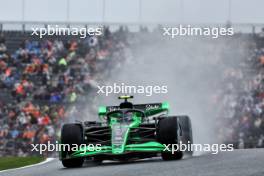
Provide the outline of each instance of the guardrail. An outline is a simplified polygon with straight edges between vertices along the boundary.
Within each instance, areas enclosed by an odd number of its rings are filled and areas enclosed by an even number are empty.
[[[135,22],[130,22],[126,23],[122,22],[92,22],[94,21],[87,22],[77,21],[73,22],[61,21],[0,21],[0,31],[5,30],[5,26],[16,25],[18,26],[15,30],[27,31],[31,29],[31,27],[36,26],[40,26],[44,27],[48,25],[54,25],[71,27],[72,26],[81,26],[85,27],[92,26],[110,26],[108,27],[117,26],[140,27],[144,26],[147,27],[157,27],[158,25],[165,26],[169,26],[186,25],[190,24],[194,27],[210,27],[231,26],[235,28],[239,31],[244,31],[243,29],[247,28],[247,31],[253,32],[257,31],[261,31],[264,27],[264,23],[228,23],[230,22],[224,23],[177,23],[169,21],[153,22],[141,22],[143,23]]]

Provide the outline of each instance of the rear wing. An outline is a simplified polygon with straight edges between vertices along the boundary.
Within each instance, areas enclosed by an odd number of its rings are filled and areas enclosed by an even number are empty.
[[[147,116],[151,116],[162,112],[169,111],[169,104],[166,102],[162,102],[164,103],[158,103],[140,104],[135,104],[133,105],[133,109],[135,109],[143,111],[146,115]],[[99,106],[98,115],[100,116],[104,116],[108,113],[113,111],[120,110],[120,107],[118,106],[101,106],[100,108]]]

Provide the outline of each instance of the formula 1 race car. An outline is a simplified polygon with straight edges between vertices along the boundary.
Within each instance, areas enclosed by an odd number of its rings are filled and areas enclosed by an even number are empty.
[[[99,107],[99,116],[100,122],[92,121],[88,121],[81,123],[76,123],[64,124],[61,131],[61,144],[66,144],[71,145],[76,144],[81,145],[86,143],[85,147],[72,151],[60,151],[60,159],[64,167],[81,167],[83,164],[85,159],[89,159],[96,163],[100,163],[104,160],[111,160],[126,161],[134,159],[140,159],[161,156],[163,160],[177,160],[182,158],[184,154],[192,155],[192,151],[184,152],[179,150],[175,152],[169,152],[169,150],[164,150],[166,145],[183,143],[193,144],[191,122],[188,116],[168,116],[169,104],[166,102],[162,103],[140,104],[133,104],[127,100],[133,98],[133,96],[122,96],[118,98],[125,100],[118,106],[105,106]],[[99,146],[101,147],[92,150],[88,146],[92,144],[94,146]]]

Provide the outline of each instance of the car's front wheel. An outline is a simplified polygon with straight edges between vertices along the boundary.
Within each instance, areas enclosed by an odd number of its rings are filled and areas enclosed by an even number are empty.
[[[80,145],[84,143],[83,135],[83,131],[81,126],[77,124],[64,124],[61,131],[61,143],[63,144],[67,144],[71,146],[74,144]],[[72,154],[73,151],[62,151],[61,153],[62,159],[62,163],[64,167],[71,168],[76,167],[80,167],[82,166],[84,162],[84,158],[75,158],[65,159],[66,156]]]

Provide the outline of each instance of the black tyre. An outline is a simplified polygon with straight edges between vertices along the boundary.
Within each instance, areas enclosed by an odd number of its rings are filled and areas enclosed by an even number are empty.
[[[164,153],[166,152],[162,153],[161,152],[162,159],[165,161],[175,160],[179,160],[182,159],[183,155],[183,152],[181,151],[176,151],[178,152],[174,152],[174,154],[170,153]]]
[[[160,143],[165,144],[178,144],[179,142],[179,133],[178,135],[179,128],[178,121],[177,117],[166,117],[168,118],[161,119],[158,124],[157,131],[157,139]],[[163,160],[178,160],[182,158],[183,156],[183,155],[182,151],[175,151],[173,155],[171,152],[162,152],[161,155]]]
[[[66,124],[62,127],[61,134],[61,143],[64,144],[70,144],[71,148],[73,143],[74,144],[80,145],[84,143],[83,132],[82,128],[80,125],[76,124]],[[84,158],[80,158],[64,159],[65,158],[67,154],[71,154],[73,152],[71,151],[63,151],[61,152],[62,162],[63,166],[69,168],[76,167],[80,167],[82,166],[84,162]]]
[[[192,127],[190,118],[187,116],[178,116],[178,122],[179,122],[182,133],[182,138],[181,140],[183,144],[193,144]],[[189,155],[192,155],[193,153],[193,151],[186,151],[185,153]]]
[[[93,159],[93,163],[97,165],[98,165],[102,164],[103,160],[102,158],[98,157],[94,157]]]

